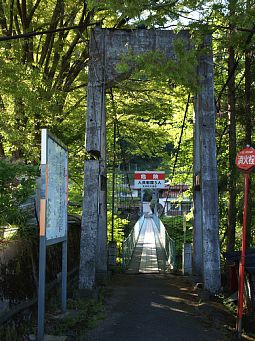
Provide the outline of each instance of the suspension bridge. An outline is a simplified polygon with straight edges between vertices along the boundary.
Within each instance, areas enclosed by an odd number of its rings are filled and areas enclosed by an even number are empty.
[[[123,243],[123,261],[122,263],[127,273],[131,274],[144,273],[158,273],[165,272],[166,270],[175,268],[175,242],[169,236],[164,226],[158,217],[150,211],[149,204],[144,202],[144,215],[139,219],[130,233]]]
[[[112,88],[114,84],[127,78],[129,72],[119,72],[116,67],[121,61],[121,57],[132,51],[135,55],[145,54],[154,51],[162,51],[168,60],[176,60],[177,56],[174,49],[175,41],[182,39],[185,43],[186,51],[193,49],[189,33],[185,31],[177,33],[171,31],[135,30],[137,31],[107,30],[96,28],[93,32],[90,41],[90,57],[88,85],[86,127],[86,151],[88,156],[85,161],[84,168],[84,184],[80,248],[79,283],[79,290],[81,295],[92,295],[100,280],[108,278],[109,252],[107,215],[109,206],[107,195],[108,169],[106,150],[106,90]],[[195,113],[194,126],[193,198],[194,208],[194,216],[193,229],[194,233],[192,258],[194,267],[193,272],[201,278],[205,289],[212,294],[218,293],[221,286],[218,211],[218,193],[215,133],[215,113],[213,71],[213,58],[211,53],[204,53],[203,49],[210,51],[212,43],[210,35],[206,35],[198,55],[197,66],[198,90],[194,97],[194,109]],[[127,274],[158,275],[166,275],[169,269],[176,269],[176,263],[175,241],[171,239],[164,225],[157,214],[156,201],[156,213],[152,212],[147,205],[140,210],[141,216],[123,242],[122,249],[122,264]],[[115,112],[112,178],[112,220],[111,243],[115,243],[114,237],[115,227],[114,216],[116,211],[115,200],[116,150],[117,116]],[[200,338],[195,331],[192,340],[218,340],[214,337],[205,338],[203,330]],[[158,305],[149,297],[150,302],[154,308],[168,309],[162,303]],[[182,127],[183,131],[190,98],[189,94]],[[174,166],[175,170],[177,163],[177,158],[181,142],[181,132]],[[172,297],[171,293],[166,289],[166,297]],[[194,330],[194,325],[192,321],[188,328]],[[144,305],[144,317],[148,305]],[[119,340],[131,340],[122,336]],[[143,195],[141,190],[141,207],[143,200]],[[184,341],[190,339],[188,334],[188,338],[181,337]],[[123,202],[122,211],[127,208]],[[145,183],[153,182],[154,177]],[[158,333],[152,339],[159,338]],[[139,339],[144,341],[144,335]],[[170,330],[165,329],[168,335]],[[186,313],[184,309],[180,313]]]

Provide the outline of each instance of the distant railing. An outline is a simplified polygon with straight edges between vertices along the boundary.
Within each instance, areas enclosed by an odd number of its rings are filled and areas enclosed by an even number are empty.
[[[132,256],[133,253],[138,240],[139,235],[144,222],[144,214],[136,223],[135,225],[126,239],[124,239],[122,246],[122,265],[125,269],[128,266],[131,260]]]
[[[153,219],[158,229],[160,237],[160,240],[162,245],[165,250],[167,258],[167,260],[170,265],[172,269],[176,269],[176,252],[175,241],[171,238],[170,237],[164,225],[160,219],[159,218],[159,217],[154,214],[153,215]]]

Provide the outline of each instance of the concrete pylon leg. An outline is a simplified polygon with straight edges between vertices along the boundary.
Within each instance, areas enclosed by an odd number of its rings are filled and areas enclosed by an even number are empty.
[[[101,30],[98,35],[102,40],[102,44],[97,44],[92,33],[90,43],[90,50],[93,51],[93,57],[90,61],[87,97],[86,137],[86,150],[93,160],[85,162],[84,197],[82,224],[80,262],[80,279],[79,288],[91,290],[96,284],[96,280],[101,280],[106,278],[107,274],[107,196],[106,157],[106,128],[105,105],[105,84],[104,80],[105,74],[105,46],[104,39],[105,33]]]
[[[99,194],[98,229],[97,243],[96,262],[96,277],[97,281],[102,282],[106,281],[107,275],[107,258],[108,253],[107,248],[107,180],[105,167],[104,162],[100,162],[100,170],[99,187],[99,191],[98,196]]]
[[[82,218],[81,240],[80,251],[80,264],[79,287],[80,290],[92,290],[96,284],[96,280],[101,281],[105,281],[107,274],[107,229],[106,196],[107,194],[106,189],[107,185],[106,182],[105,169],[101,162],[97,160],[87,160],[85,163],[84,173],[85,171],[84,182],[83,213]]]
[[[194,100],[194,133],[193,156],[193,197],[194,211],[193,234],[193,271],[194,275],[202,276],[203,270],[203,244],[202,213],[201,190],[201,180],[200,157],[200,147],[199,124],[199,119],[198,102],[196,97]]]
[[[84,175],[84,193],[83,204],[82,227],[81,234],[80,259],[79,290],[92,290],[95,286],[96,261],[97,251],[98,227],[99,194],[98,187],[99,189],[100,169],[100,164],[98,160],[85,160]]]
[[[198,95],[199,128],[200,144],[201,193],[202,209],[203,243],[203,280],[205,289],[212,293],[216,293],[220,291],[221,285],[220,258],[219,230],[218,211],[218,188],[217,169],[216,148],[215,125],[214,83],[213,80],[214,75],[212,54],[205,54],[199,58],[199,69],[198,73],[200,84],[200,91]],[[211,49],[212,39],[211,35],[207,35],[204,40],[204,47]]]

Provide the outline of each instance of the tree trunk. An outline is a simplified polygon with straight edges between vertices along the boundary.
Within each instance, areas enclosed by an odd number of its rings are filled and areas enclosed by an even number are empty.
[[[252,141],[252,127],[251,104],[251,66],[252,62],[251,53],[250,51],[247,51],[245,55],[245,131],[246,143],[247,145],[251,145]],[[252,205],[251,204],[253,197],[253,196],[250,190],[248,200],[249,201],[247,213],[247,230],[246,241],[247,247],[249,247],[252,241],[251,231],[252,227],[252,213],[251,209]],[[249,188],[252,188],[252,179],[250,176],[249,183]]]
[[[229,47],[228,74],[233,76],[231,76],[228,87],[228,104],[229,126],[229,200],[228,215],[227,238],[227,251],[230,252],[234,250],[235,244],[236,215],[236,167],[235,163],[236,153],[236,106],[235,83],[235,75],[231,73],[233,73],[234,64],[235,64],[234,48],[231,46]]]
[[[4,158],[5,156],[5,154],[3,142],[3,137],[1,133],[0,134],[0,158]],[[0,94],[0,112],[5,110],[5,108],[2,96]]]
[[[0,159],[5,158],[5,153],[3,143],[3,137],[0,133]]]

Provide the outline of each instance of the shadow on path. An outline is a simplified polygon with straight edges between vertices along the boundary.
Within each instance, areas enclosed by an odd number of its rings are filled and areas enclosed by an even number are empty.
[[[100,325],[89,333],[87,340],[92,341],[169,341],[226,341],[231,339],[229,333],[223,326],[229,318],[228,314],[222,307],[222,311],[218,308],[216,317],[214,310],[205,307],[206,303],[201,303],[196,292],[188,281],[183,277],[170,274],[148,274],[130,275],[120,274],[114,276],[111,286],[111,294],[107,299],[105,309],[106,319],[100,322]]]

